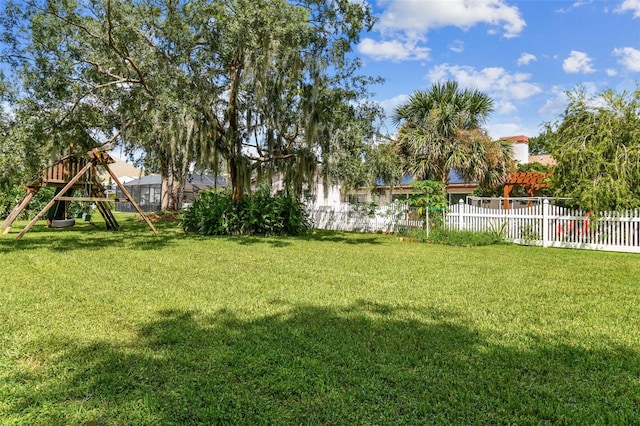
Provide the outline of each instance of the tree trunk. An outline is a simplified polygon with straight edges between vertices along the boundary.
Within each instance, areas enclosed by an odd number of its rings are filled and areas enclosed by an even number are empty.
[[[238,162],[238,157],[242,155],[242,146],[239,134],[238,105],[237,106],[241,69],[241,61],[236,58],[231,65],[230,74],[230,82],[229,105],[228,111],[229,115],[229,137],[232,144],[231,150],[232,154],[229,160],[229,170],[232,186],[232,199],[235,204],[243,198],[244,193],[243,182],[240,178],[239,168],[242,164]]]
[[[232,189],[232,199],[234,203],[238,202],[243,198],[244,194],[243,187],[243,183],[239,179],[238,166],[237,162],[235,158],[231,158],[228,163],[229,173],[231,181]]]
[[[452,170],[448,169],[443,165],[441,168],[441,172],[439,177],[438,175],[438,180],[445,185],[445,192],[449,182],[449,175],[451,171]]]
[[[176,211],[180,209],[179,194],[179,187],[176,182],[173,176],[163,176],[162,179],[161,202],[161,209],[167,211]]]
[[[181,204],[182,186],[182,179],[179,179],[172,170],[172,167],[166,165],[161,167],[162,177],[161,200],[161,210],[168,211],[176,211],[180,210],[182,203]]]

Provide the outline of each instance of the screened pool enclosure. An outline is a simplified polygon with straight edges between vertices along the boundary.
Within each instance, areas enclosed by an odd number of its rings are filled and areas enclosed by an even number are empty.
[[[162,190],[161,175],[153,174],[124,183],[125,188],[129,191],[132,197],[145,212],[158,211],[161,209],[162,201]],[[188,177],[184,186],[182,199],[183,203],[191,203],[196,197],[199,191],[204,190],[226,188],[227,184],[226,178],[222,176],[215,177],[210,175],[193,174]],[[123,212],[132,212],[134,211],[129,203],[122,203],[116,202],[116,211]],[[123,197],[119,188],[116,192],[116,198]]]

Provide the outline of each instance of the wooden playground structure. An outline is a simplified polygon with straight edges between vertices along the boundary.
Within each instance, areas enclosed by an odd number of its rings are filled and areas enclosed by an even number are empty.
[[[127,190],[108,166],[116,162],[105,152],[95,149],[87,153],[67,155],[61,158],[45,170],[37,180],[24,186],[26,194],[5,220],[1,229],[2,233],[7,234],[10,230],[12,224],[24,210],[41,187],[53,187],[58,188],[54,197],[27,225],[15,238],[20,239],[25,234],[57,203],[73,201],[94,203],[104,220],[108,230],[119,230],[120,227],[109,206],[108,202],[130,202],[153,232],[157,235],[157,230]],[[105,189],[98,179],[98,167],[106,171],[126,197],[122,199],[105,198]],[[66,195],[78,189],[83,190],[84,196],[70,196]],[[73,223],[66,223],[58,227],[69,226]]]

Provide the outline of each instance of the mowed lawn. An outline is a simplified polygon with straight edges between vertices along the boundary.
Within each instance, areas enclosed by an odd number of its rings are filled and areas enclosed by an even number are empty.
[[[636,424],[640,418],[640,255],[513,246],[463,247],[410,243],[389,235],[319,232],[295,238],[209,238],[182,234],[174,224],[158,224],[159,236],[129,216],[121,218],[122,232],[112,232],[84,223],[67,230],[50,230],[40,224],[18,241],[14,237],[25,223],[18,223],[10,235],[0,236],[0,424],[50,425],[281,424]]]

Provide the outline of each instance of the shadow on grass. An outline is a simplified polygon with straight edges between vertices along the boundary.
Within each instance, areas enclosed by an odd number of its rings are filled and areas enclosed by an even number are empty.
[[[348,233],[337,231],[315,230],[309,233],[296,236],[271,237],[267,236],[203,236],[198,234],[184,233],[180,231],[177,223],[173,222],[154,223],[160,235],[154,235],[145,222],[138,222],[130,220],[120,220],[121,231],[112,231],[106,230],[103,223],[92,225],[84,223],[65,229],[55,229],[47,228],[43,222],[35,226],[20,240],[15,240],[22,227],[15,227],[9,235],[0,235],[0,253],[21,250],[47,249],[57,252],[66,252],[89,249],[94,250],[103,247],[115,247],[150,250],[160,250],[180,239],[187,239],[198,240],[219,238],[245,246],[260,244],[267,244],[275,248],[281,248],[290,246],[294,240],[340,243],[355,245],[365,244],[379,245],[384,243],[383,236],[375,234],[368,234]]]
[[[104,342],[87,345],[72,341],[33,342],[34,347],[51,352],[50,361],[37,368],[17,368],[4,377],[7,382],[3,395],[8,422],[46,424],[504,424],[631,424],[640,417],[640,354],[618,346],[594,350],[534,341],[523,350],[492,344],[485,336],[461,323],[455,312],[421,310],[419,320],[402,319],[403,308],[362,301],[343,309],[309,306],[290,306],[281,314],[246,320],[231,311],[220,311],[213,315],[177,310],[157,312],[154,319],[134,327],[137,338],[128,346]]]
[[[336,242],[350,244],[354,245],[365,244],[378,245],[383,244],[383,236],[378,234],[373,234],[324,230],[315,229],[309,233],[301,235],[297,237],[303,240],[312,241]]]
[[[365,244],[377,245],[384,244],[380,236],[373,234],[351,233],[327,230],[312,230],[310,233],[293,236],[281,236],[277,237],[261,236],[229,236],[219,237],[236,243],[240,245],[268,244],[275,248],[287,247],[291,245],[291,240],[297,240],[321,242],[325,242],[342,243],[354,245]]]
[[[0,253],[5,252],[24,250],[47,249],[57,252],[66,252],[78,250],[96,250],[101,248],[114,246],[134,249],[159,250],[170,244],[175,240],[185,237],[177,232],[177,225],[173,223],[166,223],[154,224],[159,232],[156,236],[145,222],[138,222],[130,220],[119,220],[121,231],[107,230],[104,223],[91,224],[82,222],[72,227],[61,229],[47,228],[43,220],[31,229],[20,239],[15,239],[22,227],[14,227],[9,234],[0,236]]]
[[[290,237],[279,237],[257,236],[225,236],[223,237],[218,237],[238,244],[244,246],[249,246],[259,244],[266,244],[272,246],[270,247],[279,248],[286,247],[291,245],[291,242],[287,239]],[[207,237],[210,238],[217,238],[215,237]]]

